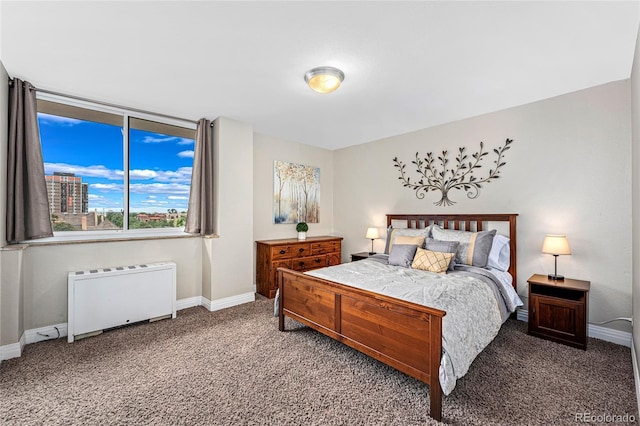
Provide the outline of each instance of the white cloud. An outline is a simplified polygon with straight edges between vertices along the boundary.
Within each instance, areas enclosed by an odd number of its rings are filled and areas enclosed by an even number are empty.
[[[150,184],[130,184],[130,192],[137,194],[148,194],[171,195],[188,195],[191,186],[177,183],[152,183]]]
[[[168,196],[167,199],[172,200],[188,200],[189,198],[190,197],[182,196]]]
[[[134,169],[135,170],[130,170],[129,175],[130,179],[136,179],[140,180],[145,179],[152,179],[156,177],[157,176],[157,172],[155,171],[146,169],[142,170]]]
[[[179,145],[189,145],[194,144],[195,140],[191,139],[174,136],[168,136],[162,135],[152,136],[148,135],[143,138],[141,142],[149,144],[158,143],[174,142]]]
[[[187,151],[182,151],[177,154],[178,157],[185,158],[193,158],[194,156],[194,151],[192,150],[185,150]]]
[[[156,136],[145,136],[142,140],[143,143],[161,143],[173,141],[180,139],[182,138],[180,138],[172,136],[162,136],[164,137]]]
[[[38,113],[39,123],[46,125],[54,125],[68,127],[74,126],[81,123],[81,120],[65,117],[47,114],[45,113]]]
[[[96,183],[90,185],[90,189],[95,189],[101,191],[117,191],[122,192],[123,190],[123,185],[119,184],[108,184]]]
[[[154,180],[158,182],[184,183],[190,184],[191,180],[192,167],[182,167],[175,171],[158,171]]]
[[[102,165],[96,165],[86,166],[72,165],[64,163],[48,163],[44,162],[45,174],[52,174],[56,172],[73,173],[77,176],[86,177],[94,177],[103,178],[111,180],[122,180],[123,176],[123,170],[117,170],[109,169]]]
[[[82,177],[90,177],[101,178],[110,180],[123,181],[124,172],[120,170],[109,169],[103,165],[80,166],[63,163],[44,163],[45,170],[45,174],[51,175],[55,172],[73,173],[77,176]],[[178,183],[190,184],[192,169],[191,167],[181,167],[174,171],[168,170],[163,170],[135,169],[131,170],[129,175],[131,180],[148,180],[152,179],[157,182]]]

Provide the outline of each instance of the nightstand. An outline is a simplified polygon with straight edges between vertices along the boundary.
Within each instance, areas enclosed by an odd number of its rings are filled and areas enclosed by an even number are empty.
[[[366,259],[370,256],[369,252],[358,252],[360,253],[355,253],[351,254],[351,260],[352,262],[361,260]]]
[[[567,345],[586,350],[587,342],[588,294],[591,282],[573,279],[551,280],[545,275],[535,274],[528,279],[528,300],[529,304],[528,313],[528,334]]]

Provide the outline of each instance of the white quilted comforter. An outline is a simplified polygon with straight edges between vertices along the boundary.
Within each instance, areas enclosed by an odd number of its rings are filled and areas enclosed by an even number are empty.
[[[513,307],[505,308],[505,301],[498,283],[493,283],[482,274],[456,271],[443,275],[413,269],[387,265],[370,259],[310,271],[306,274],[382,294],[446,311],[442,324],[443,346],[439,377],[443,392],[447,395],[454,389],[457,379],[465,375],[476,356],[493,340],[497,334],[503,321],[504,312],[513,311]]]

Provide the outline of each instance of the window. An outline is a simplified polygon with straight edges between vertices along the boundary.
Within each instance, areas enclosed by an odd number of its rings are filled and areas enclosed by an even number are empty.
[[[195,138],[195,124],[117,109],[42,95],[38,99],[38,117],[51,218],[54,234],[71,231],[124,231],[147,228],[183,228],[187,212]]]

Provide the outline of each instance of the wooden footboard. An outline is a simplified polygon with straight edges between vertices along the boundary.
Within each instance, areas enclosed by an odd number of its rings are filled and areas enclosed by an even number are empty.
[[[279,312],[279,329],[284,332],[284,317],[287,316],[345,344],[429,385],[430,389],[430,416],[441,421],[441,405],[442,393],[438,377],[442,346],[442,323],[443,311],[310,276],[280,267],[276,272],[280,295]]]

